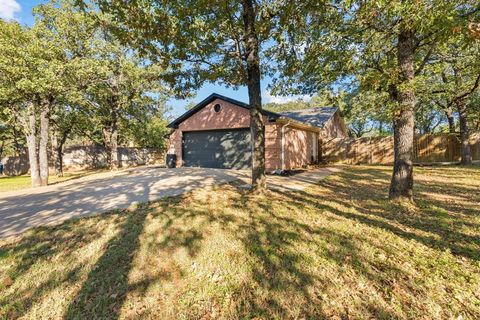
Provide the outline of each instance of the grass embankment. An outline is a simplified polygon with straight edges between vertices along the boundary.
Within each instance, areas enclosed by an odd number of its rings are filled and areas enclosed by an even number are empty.
[[[31,230],[21,238],[0,241],[0,315],[6,318],[140,318],[276,318],[391,319],[475,319],[480,313],[480,169],[458,167],[416,168],[416,206],[406,206],[390,203],[386,198],[390,173],[390,167],[349,167],[305,191],[284,193],[271,191],[266,196],[250,197],[233,186],[222,186],[210,191],[200,190],[187,195],[144,205],[134,212],[123,211],[72,221],[59,226]]]

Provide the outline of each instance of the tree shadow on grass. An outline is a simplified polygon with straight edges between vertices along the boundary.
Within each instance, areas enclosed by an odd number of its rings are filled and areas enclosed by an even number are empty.
[[[42,265],[53,259],[62,253],[69,253],[80,249],[83,245],[92,241],[98,236],[95,229],[90,228],[92,225],[77,225],[73,219],[61,226],[49,227],[40,227],[30,231],[21,241],[17,242],[8,243],[0,247],[0,260],[3,258],[8,259],[13,258],[12,267],[7,269],[5,276],[13,280],[22,279],[38,265]],[[82,266],[78,265],[71,265],[68,272],[64,275],[60,276],[54,273],[50,274],[45,280],[37,280],[34,286],[18,284],[15,290],[4,291],[0,298],[0,317],[15,318],[25,315],[36,302],[41,300],[45,295],[68,282],[72,283],[78,280],[82,270]],[[72,232],[74,228],[76,232]]]
[[[418,241],[427,246],[443,250],[449,249],[453,254],[480,261],[480,238],[460,232],[458,228],[465,224],[475,228],[467,218],[471,216],[476,216],[480,213],[478,209],[464,207],[447,202],[436,201],[422,197],[421,192],[416,193],[419,212],[413,213],[409,212],[400,204],[389,202],[382,192],[388,188],[388,181],[384,172],[380,171],[367,170],[363,172],[356,169],[355,173],[349,171],[338,174],[342,181],[325,181],[321,182],[322,187],[335,191],[334,196],[313,195],[309,192],[301,191],[283,194],[291,199],[299,207],[308,205],[332,212],[336,215],[361,222],[368,225],[388,230],[401,237]],[[416,187],[422,190],[435,191],[444,185],[436,183],[431,183],[428,185],[422,184]],[[450,186],[448,193],[455,195],[464,195],[468,191],[461,188]],[[430,207],[434,205],[449,213],[442,215],[434,213]],[[339,205],[344,208],[352,208],[355,210],[340,210],[333,205]],[[378,180],[378,185],[368,183],[369,180]],[[445,216],[451,220],[447,223],[442,222]]]
[[[372,239],[354,232],[346,234],[326,224],[328,219],[351,220],[376,228],[386,229],[403,238],[412,239],[440,248],[445,244],[455,254],[474,255],[456,244],[416,232],[429,229],[428,224],[417,217],[400,218],[402,213],[389,213],[377,201],[387,200],[382,192],[390,176],[384,172],[368,172],[339,174],[339,179],[323,180],[321,188],[334,190],[338,197],[315,190],[288,192],[275,191],[265,197],[255,198],[241,192],[231,192],[222,187],[214,187],[212,194],[225,193],[211,203],[208,197],[202,201],[188,195],[160,201],[141,208],[134,213],[118,213],[117,231],[103,249],[101,257],[96,261],[63,317],[69,319],[99,318],[116,319],[127,308],[134,294],[140,300],[145,299],[151,285],[163,281],[175,284],[184,280],[184,268],[175,269],[173,254],[181,247],[193,259],[199,251],[206,250],[203,243],[215,232],[224,232],[229,236],[221,239],[233,238],[241,244],[241,259],[248,259],[248,274],[237,275],[246,279],[235,284],[232,295],[233,306],[227,308],[226,318],[312,318],[351,317],[350,310],[377,318],[401,318],[402,313],[388,307],[388,294],[378,293],[382,303],[376,304],[372,299],[362,302],[358,300],[349,305],[349,298],[339,298],[339,305],[332,307],[327,299],[338,297],[335,290],[353,291],[357,298],[363,293],[354,286],[359,277],[364,277],[375,287],[393,291],[395,280],[409,286],[410,280],[402,280],[407,274],[392,263],[381,263],[370,257],[362,256],[363,245],[382,251],[384,244],[373,243]],[[83,238],[59,237],[56,245],[32,240],[45,255],[62,250],[70,250],[68,246],[91,240],[94,233]],[[136,252],[160,255],[160,260],[139,266],[135,263],[135,272],[141,276],[128,282]],[[199,307],[190,304],[187,311],[176,305],[172,314],[180,310],[193,318],[210,313],[201,302]],[[157,305],[152,307],[156,312],[163,303],[176,303],[173,299],[181,299],[183,292],[179,289],[174,298],[159,296]],[[30,263],[26,253],[23,261],[18,266],[19,273],[28,270]],[[322,214],[322,210],[332,212],[326,220],[316,223],[316,214]],[[375,179],[375,186],[362,193],[356,191],[369,185],[368,179]],[[79,272],[75,269],[60,281],[70,281],[70,277],[77,279]],[[322,272],[328,268],[333,276],[341,278],[337,283]],[[307,212],[310,209],[308,219],[297,216]],[[315,259],[326,261],[324,265],[318,265]],[[192,288],[205,289],[205,285],[193,286]],[[159,269],[148,273],[149,266]],[[450,232],[449,228],[442,227],[442,232]],[[409,292],[407,301],[416,294]],[[343,270],[350,271],[350,276],[343,274]],[[209,303],[215,305],[216,296]],[[132,313],[132,317],[138,317],[139,313]],[[140,305],[132,302],[134,309]],[[146,310],[146,317],[153,314]]]
[[[96,231],[83,226],[78,226],[75,220],[71,220],[60,226],[48,227],[39,227],[32,231],[19,242],[15,242],[6,245],[0,248],[0,257],[2,251],[13,256],[19,256],[18,261],[13,269],[8,272],[17,276],[28,272],[31,267],[40,261],[46,261],[60,252],[69,252],[77,248],[79,244],[90,242],[97,236]],[[73,233],[73,228],[76,231]]]
[[[315,221],[310,218],[303,220],[301,216],[276,214],[274,207],[267,200],[258,204],[267,215],[252,218],[258,226],[247,235],[257,242],[264,237],[271,240],[251,253],[262,261],[253,269],[255,283],[268,291],[269,300],[274,308],[266,307],[265,303],[258,303],[259,299],[251,295],[243,305],[250,305],[250,309],[240,308],[239,314],[267,316],[274,312],[278,318],[292,317],[292,307],[277,298],[277,292],[297,292],[307,303],[296,301],[293,308],[301,309],[301,313],[294,316],[307,318],[352,317],[348,312],[361,312],[362,317],[369,315],[375,318],[390,319],[403,318],[408,310],[415,310],[420,303],[419,294],[435,304],[440,303],[435,297],[421,292],[428,287],[423,278],[415,279],[415,273],[405,270],[395,258],[391,261],[386,257],[404,258],[395,254],[398,244],[383,243],[374,239],[379,229],[385,229],[405,239],[412,239],[431,247],[439,249],[450,249],[453,254],[476,260],[476,252],[458,243],[450,243],[441,239],[420,235],[410,230],[406,231],[395,223],[351,211],[352,203],[335,199],[322,199],[320,193],[303,191],[287,192],[274,191],[269,197],[274,203],[280,201],[285,210],[298,214],[322,212],[341,222],[345,218],[354,221],[342,225],[354,225],[360,223],[378,230],[371,233],[364,228],[366,235],[356,232],[343,232],[325,224],[310,224]],[[380,293],[372,291],[380,300],[376,302],[365,297],[360,305],[355,298],[349,306],[348,301],[342,300],[333,312],[329,302],[322,299],[322,295],[335,299],[335,294],[327,293],[333,290],[351,290],[354,297],[362,293],[361,289],[354,287],[359,278],[376,288],[382,288]],[[340,282],[329,279],[322,275],[322,265],[318,265],[317,272],[311,272],[307,265],[314,255],[323,257],[337,266],[333,275],[345,279],[347,289],[338,286]],[[398,294],[398,288],[405,290],[402,298],[402,303],[415,305],[403,307],[389,305],[388,298],[390,294]],[[322,248],[312,255],[299,251],[290,239],[302,243],[312,248]],[[464,305],[463,314],[475,315],[475,304]],[[447,307],[443,317],[450,317],[452,310]],[[268,277],[270,269],[261,266],[270,266],[276,276]],[[474,241],[473,245],[478,244],[478,239],[468,239]],[[328,241],[328,245],[322,244],[322,239]],[[247,248],[253,245],[245,241]],[[386,261],[376,255],[384,255]],[[449,284],[445,283],[448,292]],[[338,208],[334,203],[341,204]],[[452,261],[452,267],[457,267]],[[454,277],[454,272],[448,276]],[[293,268],[288,264],[292,262]],[[346,271],[344,276],[342,270]]]
[[[257,204],[265,214],[252,216],[248,230],[242,238],[252,255],[257,257],[260,262],[253,270],[255,285],[267,290],[268,294],[263,301],[247,290],[252,295],[237,309],[240,315],[276,316],[282,318],[291,316],[294,308],[301,309],[300,317],[328,318],[332,316],[350,318],[348,312],[342,314],[342,305],[332,314],[328,308],[324,314],[323,306],[329,302],[322,300],[322,292],[316,292],[316,287],[325,292],[335,286],[322,276],[304,267],[296,267],[309,262],[310,256],[298,251],[289,239],[306,243],[313,248],[322,246],[318,239],[325,239],[330,242],[321,255],[338,266],[340,272],[345,267],[353,269],[357,277],[362,277],[375,286],[384,290],[386,297],[381,295],[384,300],[382,304],[366,300],[362,305],[351,305],[352,310],[369,310],[361,316],[368,314],[376,318],[394,319],[404,317],[404,311],[414,307],[392,309],[387,302],[389,293],[402,285],[408,293],[402,303],[420,304],[416,291],[425,288],[421,278],[418,285],[409,280],[412,275],[390,261],[361,255],[366,250],[377,251],[381,254],[394,255],[396,247],[372,240],[375,231],[367,236],[353,232],[349,236],[338,232],[333,228],[313,225],[299,217],[276,214],[275,206],[266,200]],[[480,261],[480,238],[461,230],[456,225],[467,225],[473,230],[478,224],[468,222],[480,213],[477,207],[424,198],[418,191],[416,213],[408,212],[408,208],[388,201],[386,196],[390,175],[386,170],[377,170],[357,168],[337,174],[333,179],[321,181],[321,189],[312,189],[304,191],[272,191],[268,199],[275,203],[279,198],[284,209],[301,214],[307,210],[320,214],[329,212],[323,219],[344,221],[344,217],[353,222],[352,227],[359,223],[377,230],[386,230],[406,240],[414,240],[439,251],[450,251],[454,256],[471,259],[475,263]],[[466,182],[447,187],[439,181],[417,184],[417,190],[436,190],[440,187],[446,194],[462,196],[464,200],[474,204],[476,198],[471,192],[471,185]],[[280,290],[296,292],[311,304],[299,303],[292,308],[277,298]],[[428,207],[434,205],[443,208],[452,222],[441,223],[441,217],[431,212]],[[475,314],[475,305],[467,305],[462,312],[471,315]],[[245,207],[247,202],[234,204],[239,210]],[[437,303],[436,299],[425,294],[425,298]],[[447,306],[445,317],[452,316]]]
[[[266,294],[263,298],[249,295],[253,293],[252,291],[240,298],[247,301],[239,302],[237,311],[240,315],[265,317],[274,314],[281,317],[288,316],[288,306],[275,297],[290,290],[304,297],[306,301],[310,297],[306,289],[313,281],[313,275],[308,273],[299,267],[304,259],[302,255],[291,248],[292,242],[299,240],[300,235],[290,228],[285,228],[273,218],[269,219],[251,213],[247,222],[243,227],[243,232],[239,234],[245,247],[246,252],[256,259],[258,263],[252,270],[252,277],[256,285],[263,289]]]
[[[351,238],[327,227],[309,225],[299,217],[277,213],[275,205],[281,204],[287,207],[291,205],[291,198],[296,192],[281,192],[273,191],[267,198],[251,201],[246,194],[232,204],[239,209],[247,210],[248,216],[239,223],[240,231],[235,233],[243,243],[245,252],[255,259],[251,271],[252,281],[244,286],[237,289],[235,315],[239,318],[315,318],[324,319],[334,317],[349,318],[348,305],[337,305],[335,311],[328,307],[329,301],[325,301],[323,296],[326,292],[340,290],[334,280],[322,276],[317,270],[323,268],[311,259],[320,255],[340,268],[345,265],[350,265],[359,273],[377,282],[386,281],[369,268],[371,262],[356,253],[360,252],[358,245],[360,239]],[[371,306],[371,315],[392,319],[399,318],[395,313],[380,306]],[[383,266],[388,269],[388,274],[402,273],[393,266]],[[330,249],[327,250],[322,242],[328,240]],[[302,212],[292,206],[292,212]]]
[[[64,316],[65,319],[118,319],[124,301],[129,290],[128,275],[131,269],[136,250],[138,249],[140,244],[139,237],[143,230],[148,211],[142,207],[134,212],[128,212],[122,217],[123,221],[118,225],[119,231],[106,245],[105,251],[92,268],[82,286],[73,301],[69,306]]]
[[[292,247],[296,241],[301,241],[301,235],[295,225],[284,226],[283,221],[276,218],[271,207],[265,208],[265,206],[254,201],[250,201],[248,196],[244,194],[232,204],[242,210],[246,210],[247,214],[235,224],[240,229],[235,233],[237,238],[241,240],[246,254],[254,258],[255,262],[252,266],[251,272],[252,282],[246,283],[244,287],[237,288],[235,298],[235,314],[240,318],[270,317],[277,318],[293,317],[292,309],[302,309],[298,312],[303,315],[307,314],[321,316],[321,311],[311,309],[307,311],[308,300],[312,298],[307,289],[314,281],[314,275],[301,268],[302,263],[305,258],[300,252],[295,251]],[[294,296],[296,301],[282,301],[290,295],[293,300]],[[290,308],[288,302],[297,304],[294,308]],[[258,210],[265,210],[260,215]]]

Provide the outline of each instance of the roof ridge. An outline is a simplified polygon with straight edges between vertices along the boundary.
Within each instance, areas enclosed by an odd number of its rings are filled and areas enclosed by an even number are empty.
[[[300,109],[287,110],[281,111],[277,111],[277,113],[288,112],[297,112],[305,110],[320,109],[327,109],[325,108],[334,109],[334,108],[337,109],[339,108],[336,106],[324,106],[322,107],[311,107]]]

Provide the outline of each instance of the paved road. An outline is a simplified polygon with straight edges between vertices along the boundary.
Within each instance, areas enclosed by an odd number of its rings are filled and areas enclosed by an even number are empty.
[[[0,238],[18,234],[36,226],[57,224],[71,218],[92,215],[115,209],[127,208],[133,203],[138,203],[156,200],[163,197],[179,195],[194,189],[231,181],[248,176],[246,171],[197,168],[181,168],[171,169],[146,167],[128,170],[112,174],[88,177],[42,188],[20,190],[14,192],[0,193]]]

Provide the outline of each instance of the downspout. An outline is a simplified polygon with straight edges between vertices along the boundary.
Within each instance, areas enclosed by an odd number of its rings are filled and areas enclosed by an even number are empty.
[[[281,128],[281,170],[284,171],[285,169],[285,129],[290,123],[291,122],[286,122]]]

